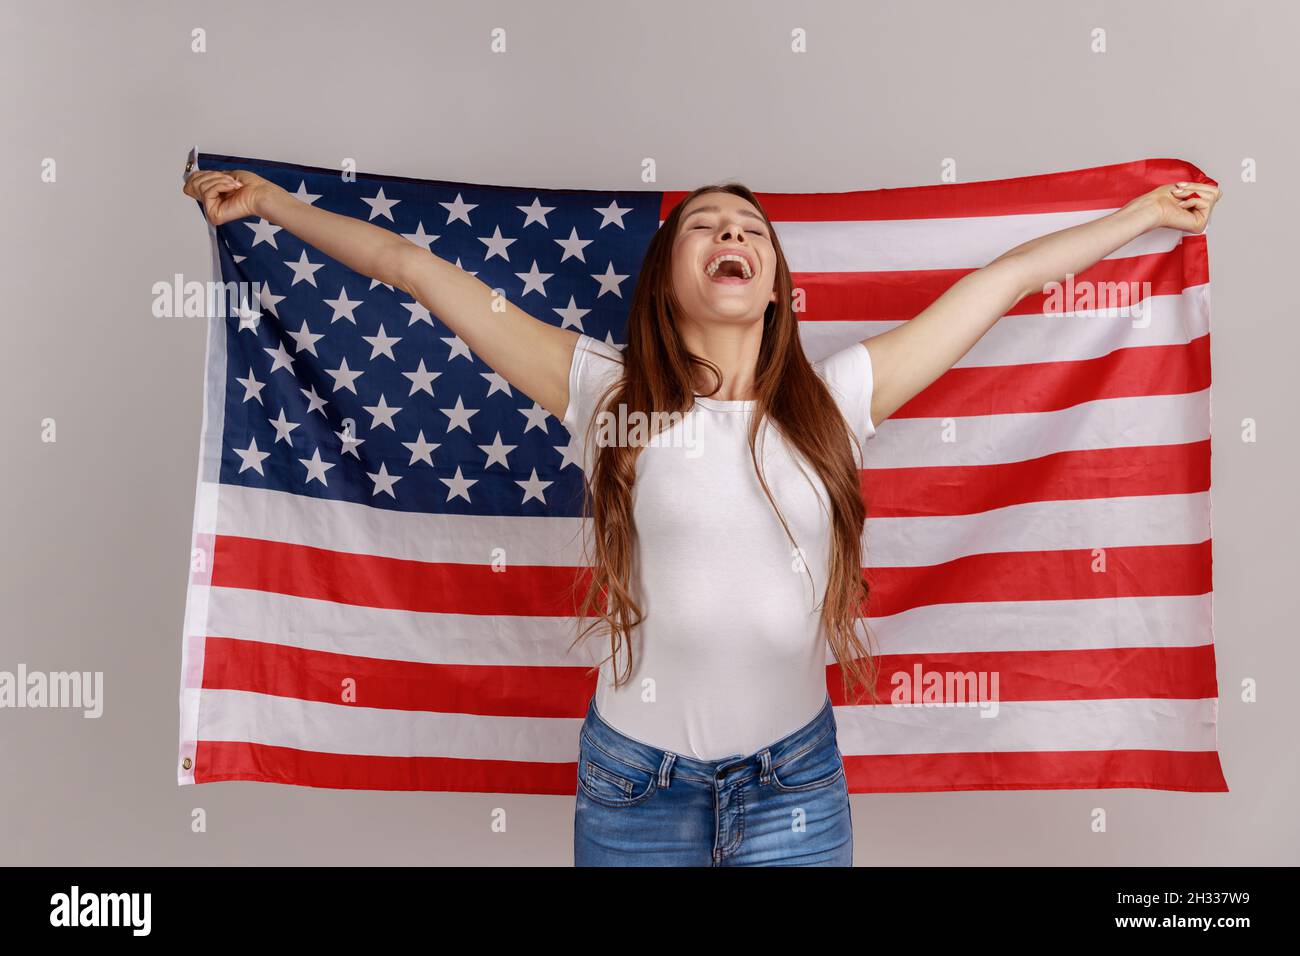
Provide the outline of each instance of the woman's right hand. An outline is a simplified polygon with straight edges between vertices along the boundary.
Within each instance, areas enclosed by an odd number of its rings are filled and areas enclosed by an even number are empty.
[[[201,202],[206,217],[212,225],[219,226],[231,221],[252,216],[262,216],[260,211],[267,193],[282,188],[253,173],[244,170],[220,171],[200,171],[193,172],[186,181],[183,190],[185,194]]]

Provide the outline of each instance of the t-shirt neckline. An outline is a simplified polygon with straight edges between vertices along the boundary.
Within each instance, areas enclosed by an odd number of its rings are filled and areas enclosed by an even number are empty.
[[[717,411],[737,412],[750,411],[756,407],[756,400],[718,400],[706,396],[694,395],[694,402],[702,408]]]

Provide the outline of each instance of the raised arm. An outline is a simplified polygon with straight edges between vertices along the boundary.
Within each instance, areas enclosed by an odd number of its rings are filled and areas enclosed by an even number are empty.
[[[954,365],[998,320],[1028,294],[1070,274],[1078,274],[1138,236],[1154,228],[1166,226],[1192,232],[1202,232],[1220,192],[1215,184],[1183,183],[1162,186],[1140,196],[1108,215],[1025,242],[958,280],[916,317],[890,330],[862,341],[871,356],[874,381],[871,414],[873,423],[879,424]]]
[[[186,181],[185,193],[202,202],[209,221],[217,225],[254,214],[278,225],[356,272],[403,290],[440,319],[498,374],[558,418],[562,418],[568,404],[568,373],[578,333],[552,326],[526,313],[470,273],[380,226],[304,203],[274,183],[247,171],[197,171]]]

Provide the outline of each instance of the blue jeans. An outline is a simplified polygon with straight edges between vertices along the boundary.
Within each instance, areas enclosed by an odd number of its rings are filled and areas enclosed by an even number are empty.
[[[834,715],[829,695],[821,711],[806,725],[752,755],[705,762],[660,749],[621,734],[601,718],[592,699],[581,731],[574,831],[575,866],[852,866],[852,818],[842,755],[838,747]]]

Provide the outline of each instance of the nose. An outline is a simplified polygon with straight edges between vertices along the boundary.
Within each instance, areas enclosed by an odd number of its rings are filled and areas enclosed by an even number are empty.
[[[725,241],[732,241],[745,242],[745,230],[742,222],[736,221],[723,226],[721,231],[720,238]]]

